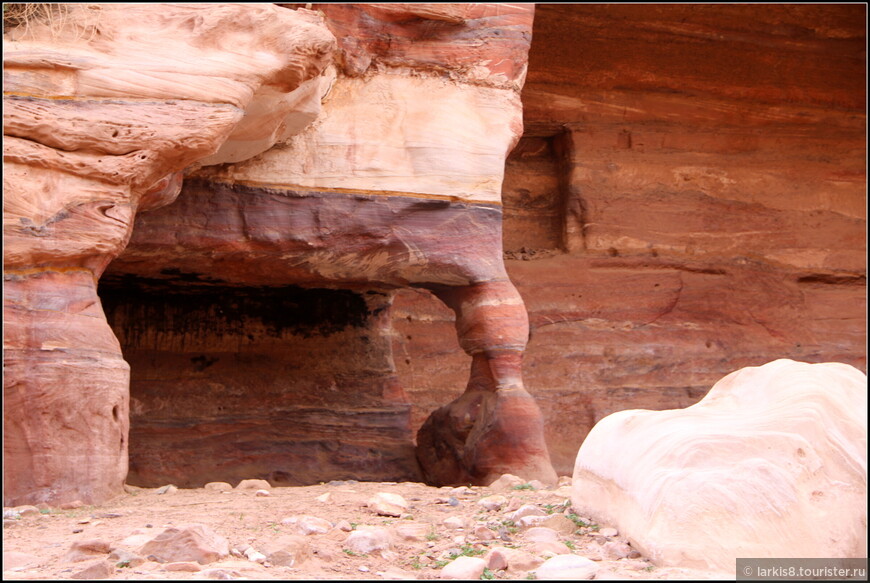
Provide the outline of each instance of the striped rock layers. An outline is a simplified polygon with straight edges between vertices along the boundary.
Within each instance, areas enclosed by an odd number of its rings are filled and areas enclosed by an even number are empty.
[[[205,413],[214,431],[207,436],[160,403],[187,401],[168,385],[133,379],[133,395],[142,395],[142,436],[180,452],[195,437],[204,449],[218,448],[223,435],[250,444],[229,454],[236,462],[277,482],[292,484],[341,477],[364,479],[426,479],[435,483],[485,483],[508,471],[547,481],[555,480],[543,436],[541,412],[522,384],[521,359],[529,334],[525,306],[503,268],[500,195],[506,157],[523,131],[519,93],[524,80],[533,12],[529,5],[371,5],[315,5],[340,43],[335,68],[323,89],[322,113],[312,125],[260,155],[239,163],[204,166],[190,177],[176,205],[139,218],[130,246],[112,267],[111,276],[119,287],[133,280],[154,285],[189,286],[223,304],[228,297],[287,286],[354,290],[369,303],[356,325],[366,344],[357,345],[340,330],[280,331],[275,345],[255,347],[239,326],[234,333],[250,353],[274,354],[274,363],[287,374],[261,380],[255,396],[235,410]],[[407,398],[397,383],[390,344],[388,313],[394,289],[411,286],[430,291],[454,310],[460,345],[472,358],[471,378],[463,396],[435,412],[419,433],[416,456],[405,448],[412,443]],[[211,372],[166,372],[166,377],[232,392],[237,382],[211,368]],[[225,363],[224,341],[198,334],[194,340],[179,328],[173,337],[211,359]],[[167,454],[161,461],[168,469],[158,477],[136,451],[131,458],[138,479],[147,484],[176,475],[182,459]],[[338,371],[331,373],[290,361],[290,354],[315,351]],[[130,349],[146,361],[169,350],[157,340],[149,344],[131,340]],[[265,440],[253,419],[260,415],[276,416],[275,430]],[[281,463],[275,442],[291,453]],[[352,462],[353,455],[366,457],[366,464]],[[264,321],[258,317],[250,325],[259,330]],[[239,436],[239,423],[253,425]],[[130,319],[119,314],[118,329]]]
[[[502,264],[500,191],[505,158],[522,132],[519,92],[524,81],[533,12],[528,5],[313,5],[220,5],[80,5],[65,12],[62,27],[31,23],[8,32],[5,47],[4,145],[5,339],[5,504],[98,502],[120,491],[127,469],[129,419],[154,420],[129,439],[170,432],[172,439],[146,443],[129,461],[154,478],[194,468],[193,451],[213,469],[261,476],[287,456],[304,466],[358,467],[361,477],[378,477],[392,463],[404,477],[419,472],[411,441],[391,419],[408,406],[396,382],[389,340],[389,311],[393,290],[410,285],[431,291],[455,311],[460,345],[473,359],[471,379],[463,396],[436,412],[419,434],[417,456],[426,478],[434,482],[486,482],[506,471],[553,482],[540,412],[523,386],[519,364],[529,331],[525,309]],[[164,395],[129,399],[129,374],[118,340],[167,338],[194,374],[174,388],[195,401]],[[339,370],[304,394],[305,419],[281,417],[296,406],[280,382],[257,384],[262,377],[292,378],[300,366]],[[331,361],[320,364],[281,343],[290,336],[325,338]],[[220,356],[184,352],[190,336],[173,325],[205,330]],[[119,253],[103,279],[123,285],[100,290],[118,330],[108,327],[95,283]],[[239,329],[235,311],[254,306],[258,334]],[[342,411],[330,395],[359,389],[358,409]],[[167,312],[157,297],[193,291],[187,303]],[[271,401],[238,417],[238,403],[270,393]],[[397,445],[365,447],[348,436],[358,432]],[[225,309],[207,307],[196,293],[233,299]],[[304,288],[332,288],[334,303],[327,305]],[[221,367],[234,382],[196,382]],[[215,450],[203,449],[201,438],[213,431],[223,440]],[[264,457],[253,442],[272,441]],[[272,342],[265,354],[244,349]],[[302,480],[325,478],[309,471]]]
[[[96,288],[101,274],[128,242],[137,212],[169,204],[179,193],[182,169],[206,156],[227,156],[219,150],[228,138],[250,142],[244,154],[251,156],[298,127],[300,115],[317,106],[299,105],[298,92],[308,93],[332,58],[336,41],[317,15],[265,5],[217,5],[46,5],[46,19],[34,18],[5,32],[4,46],[4,504],[84,502],[94,504],[120,492],[127,472],[129,408],[129,368],[101,307]],[[269,116],[260,115],[270,102]],[[237,147],[229,158],[242,156]]]

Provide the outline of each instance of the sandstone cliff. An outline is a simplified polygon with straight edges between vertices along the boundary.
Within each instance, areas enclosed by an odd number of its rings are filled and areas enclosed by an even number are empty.
[[[538,5],[523,97],[525,134],[507,161],[503,191],[506,267],[530,310],[531,340],[523,361],[526,384],[543,408],[552,460],[559,474],[570,474],[577,448],[596,421],[615,411],[634,408],[663,409],[685,407],[698,401],[719,378],[736,370],[785,357],[806,362],[844,362],[866,371],[866,229],[865,6],[590,6]],[[416,422],[461,381],[464,363],[450,334],[450,313],[418,293],[401,293],[395,302],[397,370],[415,406]]]

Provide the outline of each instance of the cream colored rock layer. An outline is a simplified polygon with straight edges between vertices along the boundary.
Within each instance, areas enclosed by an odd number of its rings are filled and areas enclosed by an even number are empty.
[[[381,74],[367,79],[339,78],[324,99],[322,116],[304,131],[256,158],[230,167],[202,169],[201,173],[213,180],[276,188],[360,192],[368,194],[417,195],[471,202],[500,203],[505,158],[522,133],[522,112],[520,98],[513,91],[453,83],[445,79],[407,76],[396,74]]]
[[[781,359],[761,366],[741,369],[721,379],[701,402],[685,409],[664,411],[622,411],[602,419],[589,434],[578,453],[574,473],[572,501],[577,512],[614,526],[657,565],[717,569],[734,572],[736,558],[866,557],[867,507],[867,377],[852,366],[838,363],[810,364]]]

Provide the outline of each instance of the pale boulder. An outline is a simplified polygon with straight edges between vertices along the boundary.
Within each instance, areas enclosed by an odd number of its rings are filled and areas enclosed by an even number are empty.
[[[656,565],[708,569],[734,573],[737,557],[866,557],[867,507],[867,377],[852,366],[837,363],[809,364],[782,359],[761,366],[741,369],[721,379],[701,402],[685,409],[662,411],[622,411],[602,419],[589,434],[578,453],[574,472],[572,503],[577,512],[614,527]]]

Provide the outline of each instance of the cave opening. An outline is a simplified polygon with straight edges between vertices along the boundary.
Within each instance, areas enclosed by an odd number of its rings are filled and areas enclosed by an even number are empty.
[[[238,287],[202,282],[193,277],[167,272],[165,281],[110,273],[101,280],[99,292],[106,315],[130,367],[129,485],[153,488],[170,483],[180,487],[200,487],[213,480],[234,483],[251,478],[265,479],[275,486],[296,486],[341,479],[389,481],[420,480],[410,423],[410,403],[399,386],[392,360],[388,320],[391,293],[385,291],[305,288],[296,286]]]

